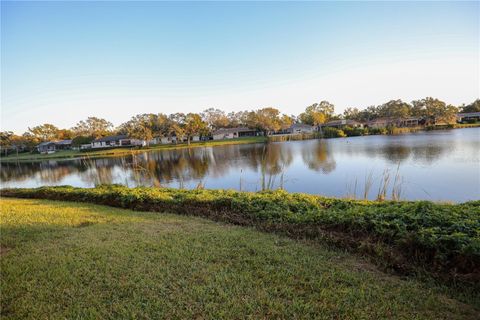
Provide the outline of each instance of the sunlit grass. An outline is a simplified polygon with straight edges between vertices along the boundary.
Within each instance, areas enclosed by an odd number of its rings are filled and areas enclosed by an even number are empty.
[[[218,318],[391,319],[474,319],[478,310],[447,297],[434,287],[429,288],[413,279],[405,280],[382,273],[360,258],[316,244],[300,242],[246,228],[225,225],[198,218],[168,214],[136,212],[94,205],[37,200],[1,199],[1,295],[2,319],[115,318],[182,318]]]

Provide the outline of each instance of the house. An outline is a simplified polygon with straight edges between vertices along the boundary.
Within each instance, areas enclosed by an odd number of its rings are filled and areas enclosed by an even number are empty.
[[[239,127],[237,128],[223,128],[213,132],[213,140],[233,139],[236,138],[250,136],[256,136],[257,134],[257,130],[244,127]]]
[[[459,113],[456,115],[456,119],[458,123],[467,122],[475,122],[480,121],[480,112],[472,112],[470,113]]]
[[[392,119],[388,118],[378,118],[367,122],[365,126],[369,128],[378,129],[385,128],[389,126],[396,126],[397,124],[397,120]]]
[[[55,142],[54,142],[48,141],[50,142],[43,142],[36,146],[36,148],[40,154],[41,153],[47,154],[56,152],[56,149]]]
[[[301,124],[297,123],[292,125],[284,131],[289,134],[296,134],[311,133],[317,130],[316,129],[314,126],[313,126],[305,124]]]
[[[67,140],[56,141],[55,144],[56,150],[67,150],[72,148],[72,141],[71,139],[67,139]]]
[[[344,120],[336,120],[330,121],[320,126],[325,127],[342,128],[348,126],[354,128],[362,128],[363,126],[363,124],[354,120],[348,120],[342,119]]]
[[[423,118],[419,117],[407,117],[409,118],[405,118],[399,119],[396,125],[400,127],[413,127],[425,124],[425,120]]]
[[[72,145],[72,140],[68,139],[69,140],[53,141],[43,142],[36,146],[36,150],[37,149],[39,153],[50,154],[48,153],[53,153],[59,150],[66,150],[71,149]]]
[[[130,138],[126,135],[117,135],[113,136],[109,136],[97,139],[92,142],[91,145],[92,148],[104,148],[123,147],[140,146],[145,145],[145,141],[137,139]]]

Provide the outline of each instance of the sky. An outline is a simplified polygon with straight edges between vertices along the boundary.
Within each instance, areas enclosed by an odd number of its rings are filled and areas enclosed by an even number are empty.
[[[1,129],[22,133],[30,127],[44,123],[51,123],[66,129],[89,116],[103,117],[117,125],[140,113],[200,112],[210,107],[233,111],[275,107],[288,114],[298,114],[312,103],[327,100],[335,105],[335,111],[340,113],[347,107],[363,108],[393,99],[411,100],[432,96],[456,105],[472,102],[480,96],[480,2],[80,2],[11,2],[1,0]]]

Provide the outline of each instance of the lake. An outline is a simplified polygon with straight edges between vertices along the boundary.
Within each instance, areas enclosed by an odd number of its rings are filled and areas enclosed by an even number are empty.
[[[301,192],[328,196],[375,199],[380,195],[390,199],[395,198],[414,200],[423,199],[427,200],[461,202],[480,199],[480,128],[422,132],[408,135],[354,137],[337,139],[284,142],[265,144],[234,145],[148,152],[121,157],[84,160],[73,160],[2,164],[1,179],[2,187],[33,187],[49,185],[69,185],[81,187],[92,187],[98,184],[121,184],[129,186],[160,186],[182,188],[234,189],[251,191],[282,188],[291,192]]]

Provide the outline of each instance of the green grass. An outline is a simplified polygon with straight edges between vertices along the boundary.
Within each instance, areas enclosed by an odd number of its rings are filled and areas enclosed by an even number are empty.
[[[132,188],[116,185],[107,185],[94,188],[52,187],[44,187],[31,189],[2,189],[2,196],[88,202],[138,210],[197,215],[219,221],[242,225],[254,226],[260,230],[285,234],[293,238],[319,239],[335,245],[371,256],[373,261],[387,269],[391,269],[404,274],[423,272],[447,282],[460,282],[480,285],[480,200],[461,204],[444,204],[425,201],[365,201],[329,198],[314,195],[290,193],[280,190],[254,193],[229,190],[184,190],[165,188],[150,188],[144,187]]]
[[[186,148],[219,146],[237,144],[262,143],[267,141],[265,137],[261,136],[257,137],[248,137],[235,139],[195,142],[193,142],[189,145],[185,143],[177,144],[153,145],[148,147],[136,148],[118,148],[106,149],[95,151],[87,151],[83,152],[72,150],[59,151],[51,154],[43,154],[21,153],[17,156],[16,154],[12,154],[6,157],[0,155],[1,162],[26,162],[59,159],[86,158],[98,158],[121,156],[152,151],[181,149]]]
[[[160,319],[230,319],[234,318],[311,319],[475,319],[479,311],[475,305],[457,301],[443,288],[385,274],[363,259],[338,250],[334,250],[317,243],[298,241],[275,235],[262,233],[249,228],[227,225],[189,216],[138,212],[95,205],[39,200],[2,199],[1,204],[1,306],[1,319]]]

